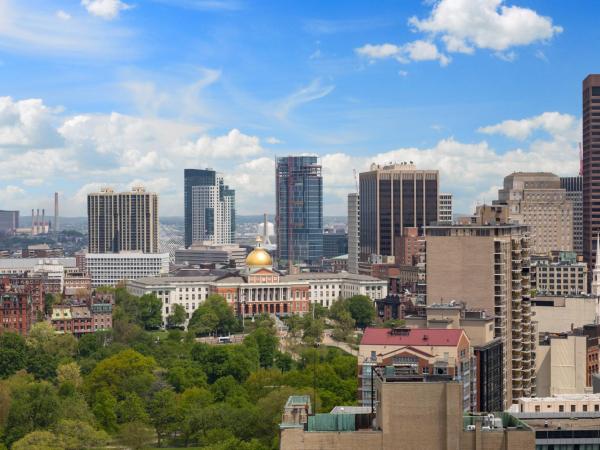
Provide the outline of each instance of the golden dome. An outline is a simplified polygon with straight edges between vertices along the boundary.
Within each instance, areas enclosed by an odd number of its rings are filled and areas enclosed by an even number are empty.
[[[247,256],[246,261],[246,265],[249,267],[257,267],[272,266],[272,259],[270,254],[261,245],[262,240],[259,237],[257,240],[257,247]]]

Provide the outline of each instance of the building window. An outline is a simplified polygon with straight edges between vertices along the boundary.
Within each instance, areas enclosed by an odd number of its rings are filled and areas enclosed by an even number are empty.
[[[587,412],[588,411],[588,407],[587,405],[583,405],[583,412]]]
[[[564,412],[564,405],[559,405],[559,412]]]
[[[570,405],[570,408],[571,412],[575,412],[576,410],[576,406],[574,405]]]
[[[535,405],[535,412],[540,412],[540,405]]]

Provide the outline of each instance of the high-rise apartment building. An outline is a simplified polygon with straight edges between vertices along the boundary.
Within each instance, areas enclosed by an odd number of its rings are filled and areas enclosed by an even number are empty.
[[[561,177],[560,182],[561,188],[565,189],[567,200],[571,201],[573,208],[573,250],[579,255],[583,255],[583,176],[568,177]]]
[[[600,126],[600,82],[600,74],[588,75],[583,82],[583,135],[582,139],[583,151],[583,255],[590,268],[594,267],[595,262],[595,242],[600,231],[600,138],[598,130]]]
[[[212,170],[184,169],[185,246],[189,247],[195,242],[209,242],[213,244],[230,244],[234,242],[235,236],[235,191],[224,184],[223,177]]]
[[[494,335],[502,340],[504,356],[504,384],[503,395],[506,408],[517,398],[535,395],[535,350],[537,339],[535,324],[531,319],[531,299],[530,264],[528,227],[516,224],[502,225],[426,226],[426,266],[427,304],[441,303],[453,300],[464,302],[468,307],[486,311],[487,315],[495,316]]]
[[[404,234],[404,228],[415,227],[420,229],[424,226],[437,222],[438,218],[439,174],[437,170],[417,170],[415,165],[411,163],[385,165],[372,164],[369,171],[361,173],[359,177],[360,197],[360,260],[366,262],[373,255],[391,256],[395,254],[396,239]]]
[[[505,177],[503,189],[499,189],[498,198],[495,204],[507,205],[510,222],[531,226],[531,251],[535,254],[547,254],[553,250],[566,251],[573,251],[573,205],[566,197],[566,191],[560,185],[560,178],[554,174],[541,172],[531,173],[516,172]]]
[[[280,266],[291,266],[297,264],[317,264],[323,256],[323,219],[322,212],[323,184],[321,167],[316,156],[290,156],[276,158],[276,228],[279,262]]]
[[[111,188],[104,188],[100,192],[88,194],[88,219],[89,253],[113,253],[123,251],[140,251],[146,253],[158,253],[159,235],[158,210],[158,194],[148,192],[142,187],[134,187],[131,192],[115,193]]]
[[[350,193],[348,196],[348,258],[347,269],[349,273],[358,274],[358,265],[360,250],[359,233],[360,225],[360,216],[359,193]]]
[[[14,232],[19,226],[19,211],[0,210],[0,233],[7,232]]]
[[[452,224],[453,220],[453,195],[449,193],[440,193],[439,198],[438,223],[440,224]]]

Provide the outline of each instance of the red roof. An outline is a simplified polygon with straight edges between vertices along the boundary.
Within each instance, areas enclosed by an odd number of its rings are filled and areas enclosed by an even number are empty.
[[[392,335],[392,330],[387,328],[366,328],[361,341],[361,345],[382,345],[405,346],[457,346],[463,333],[463,329],[437,329],[415,328],[407,328],[405,332],[399,332],[397,329]]]

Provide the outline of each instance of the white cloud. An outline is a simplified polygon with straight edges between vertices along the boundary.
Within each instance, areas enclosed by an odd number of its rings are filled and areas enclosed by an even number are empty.
[[[241,157],[245,158],[259,154],[263,152],[260,142],[258,137],[245,135],[236,129],[232,129],[228,134],[214,138],[207,135],[202,136],[194,142],[189,142],[177,149],[178,153],[190,159],[196,159],[200,161],[203,159],[220,159]]]
[[[70,20],[72,16],[66,12],[62,10],[58,10],[56,13],[56,17],[64,21]]]
[[[275,106],[275,116],[281,119],[285,119],[291,111],[303,104],[311,102],[322,98],[330,94],[334,90],[335,86],[333,85],[322,85],[321,79],[317,78],[311,82],[308,86],[303,87],[291,94],[281,101]]]
[[[284,143],[283,141],[275,137],[271,136],[265,139],[265,142],[272,145],[275,145]]]
[[[504,0],[439,0],[431,3],[433,7],[429,16],[423,19],[413,17],[408,20],[414,31],[425,33],[427,38],[399,45],[388,43],[377,45],[368,44],[355,50],[358,54],[374,59],[394,58],[401,62],[432,60],[439,60],[442,67],[450,62],[450,58],[438,49],[435,40],[439,39],[449,53],[473,54],[476,49],[485,49],[493,51],[496,56],[507,61],[514,61],[516,54],[511,48],[547,41],[563,31],[562,27],[554,25],[551,18],[542,16],[531,9],[507,4]]]
[[[515,46],[527,45],[540,41],[546,41],[563,31],[562,27],[553,25],[552,19],[538,15],[535,11],[517,6],[507,6],[503,0],[441,0],[434,5],[431,15],[423,20],[413,17],[408,21],[416,30],[437,35],[441,35],[447,46],[448,51],[453,52],[460,51],[467,52],[474,47],[499,51],[504,51]]]
[[[120,12],[131,8],[131,5],[125,3],[119,0],[81,0],[81,4],[85,7],[88,12],[93,15],[101,18],[105,20],[111,20],[117,18]]]
[[[0,97],[0,149],[29,146],[44,147],[50,147],[60,144],[60,137],[56,131],[55,126],[55,114],[59,111],[56,109],[51,109],[44,105],[41,99],[30,99],[19,101],[15,101],[10,97]]]
[[[568,114],[563,114],[556,112],[546,112],[537,116],[519,120],[506,120],[500,123],[493,125],[481,127],[478,131],[488,134],[501,134],[514,139],[523,140],[529,137],[534,131],[539,130],[545,131],[555,138],[567,139],[573,141],[577,141],[581,133],[581,124],[577,118]]]
[[[387,43],[380,45],[376,45],[368,44],[355,50],[358,55],[373,59],[385,59],[392,58],[402,63],[408,63],[412,61],[439,61],[440,65],[445,66],[450,62],[450,58],[439,51],[436,45],[429,41],[417,40],[400,46],[397,46],[393,44]]]
[[[8,185],[5,187],[0,189],[0,200],[2,203],[6,203],[17,200],[24,197],[26,192],[21,188],[17,186],[13,185]]]

